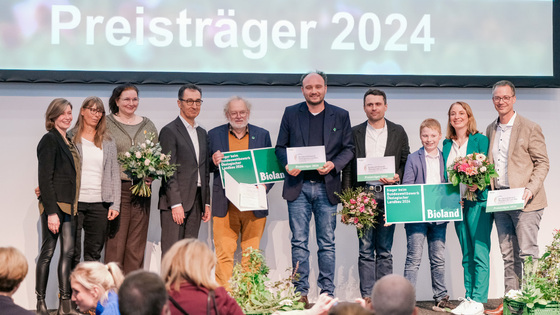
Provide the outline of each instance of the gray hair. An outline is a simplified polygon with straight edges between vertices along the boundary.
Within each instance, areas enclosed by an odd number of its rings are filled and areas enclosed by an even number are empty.
[[[402,276],[394,274],[390,274],[381,278],[381,279],[376,282],[372,291],[372,303],[375,315],[409,315],[413,313],[416,303],[415,290],[411,283],[407,279]]]
[[[252,106],[252,105],[248,100],[242,97],[235,95],[230,98],[224,106],[223,112],[224,110],[224,116],[225,114],[227,118],[227,113],[228,113],[231,102],[236,101],[238,100],[243,102],[250,113]]]
[[[502,80],[495,83],[492,88],[492,94],[493,94],[496,88],[498,87],[505,86],[509,86],[511,89],[514,97],[516,95],[516,91],[515,87],[513,83],[507,80]]]

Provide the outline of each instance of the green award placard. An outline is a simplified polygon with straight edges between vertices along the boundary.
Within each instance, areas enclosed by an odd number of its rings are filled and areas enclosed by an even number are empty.
[[[426,222],[451,221],[459,221],[463,219],[461,210],[459,186],[454,186],[449,183],[445,184],[432,184],[410,185],[384,186],[385,208],[387,223],[403,223]]]
[[[223,187],[225,187],[224,176],[223,172],[226,171],[239,183],[250,184],[264,184],[283,181],[285,176],[284,170],[276,157],[274,148],[262,148],[258,149],[244,150],[239,151],[223,152],[224,156],[219,166],[220,173]]]

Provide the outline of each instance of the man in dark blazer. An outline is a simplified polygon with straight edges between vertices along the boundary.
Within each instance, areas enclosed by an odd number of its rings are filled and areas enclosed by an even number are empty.
[[[162,257],[175,242],[184,238],[197,238],[201,221],[208,222],[210,218],[210,206],[208,148],[207,132],[195,122],[202,104],[200,88],[193,84],[186,84],[180,88],[177,102],[180,112],[179,117],[162,128],[159,138],[163,153],[172,155],[170,163],[179,165],[173,176],[163,181],[159,194],[159,204],[162,234],[161,235]]]
[[[349,115],[347,111],[323,101],[327,90],[325,73],[319,72],[312,72],[302,76],[302,91],[306,101],[286,108],[282,119],[276,147],[276,154],[281,164],[286,167],[287,176],[284,182],[283,196],[288,202],[289,219],[292,236],[291,242],[292,250],[292,265],[299,275],[299,279],[294,282],[297,292],[301,293],[303,302],[307,303],[309,264],[309,252],[308,248],[309,226],[312,215],[314,215],[317,235],[319,272],[318,285],[322,293],[334,294],[335,246],[336,209],[339,201],[335,193],[341,190],[340,173],[353,157],[354,146],[352,138]],[[302,171],[298,169],[288,170],[287,147],[324,146],[327,162],[316,170]]]
[[[374,227],[364,231],[363,235],[359,240],[359,261],[358,268],[360,280],[360,290],[363,298],[368,300],[371,295],[371,291],[376,281],[384,276],[393,272],[392,249],[394,230],[394,225],[385,225],[383,187],[387,185],[399,184],[403,174],[407,158],[410,152],[408,138],[403,127],[385,119],[385,113],[387,109],[387,101],[385,92],[375,89],[370,89],[364,94],[363,107],[367,117],[367,121],[352,128],[353,138],[356,145],[355,159],[343,170],[343,188],[362,186],[374,190],[380,214],[377,219],[377,223]],[[374,182],[357,182],[357,158],[374,157],[382,157],[385,156],[394,156],[395,162],[395,178],[384,178]]]
[[[241,238],[240,244],[242,252],[251,247],[258,250],[265,226],[268,210],[250,211],[241,211],[226,198],[218,166],[224,156],[223,152],[235,151],[259,148],[271,147],[271,141],[269,131],[248,123],[250,114],[251,104],[246,100],[238,96],[234,96],[225,104],[224,111],[228,123],[210,130],[208,134],[212,159],[211,170],[214,174],[212,193],[213,223],[214,244],[216,249],[217,263],[215,272],[216,280],[220,286],[229,287],[228,282],[232,275],[234,263],[234,254],[237,248],[237,242],[240,234]],[[242,260],[242,265],[247,267],[249,258],[244,256]],[[267,186],[267,191],[271,188],[272,183]]]

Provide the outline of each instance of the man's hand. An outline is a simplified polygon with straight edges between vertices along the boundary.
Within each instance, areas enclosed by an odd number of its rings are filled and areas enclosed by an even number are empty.
[[[109,209],[108,213],[108,217],[107,217],[109,221],[111,221],[115,219],[119,214],[119,212],[115,210],[111,209]]]
[[[51,214],[49,215],[48,216],[48,228],[52,233],[56,234],[59,232],[60,222],[59,218],[57,214]]]
[[[224,155],[221,151],[217,150],[212,156],[212,160],[215,166],[218,166],[223,158],[224,156]]]
[[[183,224],[185,216],[183,207],[184,206],[180,205],[179,206],[172,208],[172,217],[174,222],[179,225]]]
[[[327,293],[322,293],[319,297],[317,301],[310,310],[310,314],[319,315],[327,315],[330,309],[334,304],[338,302],[338,298],[334,298],[330,297]]]
[[[289,175],[294,176],[294,177],[299,175],[301,171],[300,169],[295,169],[289,170],[288,166],[287,164],[285,168],[286,170]]]
[[[211,217],[211,209],[210,205],[205,205],[205,207],[204,212],[202,217],[202,221],[205,222],[205,223],[209,221]]]
[[[333,162],[331,161],[327,161],[323,166],[317,169],[320,175],[325,175],[329,173],[329,172],[335,168],[335,166]]]
[[[522,199],[524,200],[524,208],[528,202],[533,198],[533,194],[532,193],[529,189],[525,188]]]
[[[396,172],[395,175],[393,178],[380,178],[380,180],[379,181],[385,185],[392,185],[400,181],[400,178],[398,174]]]

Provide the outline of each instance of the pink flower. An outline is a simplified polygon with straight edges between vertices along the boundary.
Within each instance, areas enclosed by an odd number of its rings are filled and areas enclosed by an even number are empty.
[[[145,165],[148,166],[149,166],[151,161],[148,159],[147,158],[144,162]]]
[[[354,219],[354,223],[356,224],[360,221],[359,220],[356,216]]]
[[[354,199],[350,199],[350,203],[352,204],[356,204],[356,200]]]
[[[359,212],[364,212],[365,207],[362,205],[359,210],[361,211]]]

